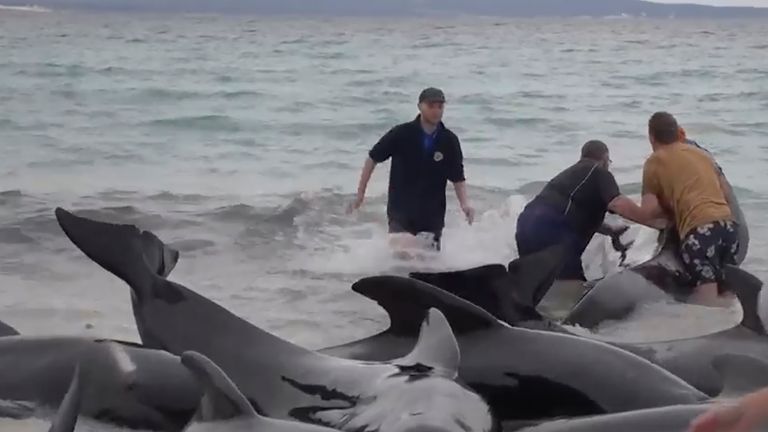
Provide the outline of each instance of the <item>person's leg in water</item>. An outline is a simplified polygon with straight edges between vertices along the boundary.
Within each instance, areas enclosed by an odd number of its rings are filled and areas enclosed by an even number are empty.
[[[406,221],[401,221],[394,218],[389,219],[390,247],[394,250],[394,256],[399,259],[409,260],[415,258],[423,257],[418,251],[427,251],[432,250],[440,252],[441,246],[441,241],[442,229],[427,230]]]
[[[728,307],[732,305],[734,297],[730,292],[724,295],[719,295],[726,291],[723,268],[727,264],[735,264],[739,246],[735,223],[730,221],[719,221],[697,227],[690,231],[681,243],[681,257],[686,269],[693,280],[694,291],[689,297],[689,303],[713,307]]]
[[[552,286],[548,292],[542,299],[539,305],[539,309],[542,314],[554,319],[560,319],[564,318],[572,308],[581,298],[588,289],[586,285],[586,279],[581,258],[584,248],[580,247],[575,236],[569,233],[564,236],[564,241],[568,242],[568,247],[561,270]]]
[[[578,245],[574,236],[566,226],[563,218],[553,210],[543,206],[534,205],[526,207],[517,219],[516,240],[519,256],[523,257],[540,251],[561,242],[568,242],[570,246],[562,268],[551,288],[541,301],[538,308],[541,313],[552,318],[562,317],[583,294],[585,289],[585,278]]]

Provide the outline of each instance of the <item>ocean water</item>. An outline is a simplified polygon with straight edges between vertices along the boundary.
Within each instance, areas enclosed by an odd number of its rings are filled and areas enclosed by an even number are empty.
[[[447,94],[445,122],[462,140],[470,198],[479,215],[471,227],[462,220],[451,186],[443,253],[416,269],[454,269],[515,259],[514,224],[521,207],[546,180],[577,159],[581,143],[597,137],[610,145],[615,175],[627,194],[639,193],[642,163],[650,151],[644,128],[652,111],[672,111],[692,137],[714,153],[735,188],[749,223],[752,239],[745,267],[764,279],[768,277],[765,211],[768,207],[768,186],[763,177],[768,152],[768,64],[765,60],[768,32],[764,22],[601,19],[597,18],[516,20],[490,18],[388,19],[329,19],[0,11],[0,318],[26,334],[86,334],[138,340],[125,284],[90,261],[66,239],[52,215],[56,206],[151,230],[181,251],[181,259],[170,278],[208,296],[249,321],[297,344],[317,348],[366,336],[386,326],[387,316],[376,304],[350,291],[351,282],[374,273],[403,273],[410,268],[392,258],[387,247],[385,208],[388,163],[376,168],[362,211],[347,215],[367,150],[392,126],[415,117],[417,93],[426,86],[440,86]],[[693,307],[660,305],[644,310],[633,320],[605,328],[597,337],[636,339],[694,335],[738,322],[739,310],[720,313]],[[615,269],[618,258],[604,239],[596,238],[585,256],[588,275],[596,277]],[[651,255],[654,233],[634,226],[628,236],[637,238],[631,257],[635,262]]]

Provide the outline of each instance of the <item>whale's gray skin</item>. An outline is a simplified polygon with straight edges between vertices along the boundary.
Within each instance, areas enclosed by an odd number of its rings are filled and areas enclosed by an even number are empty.
[[[612,342],[612,344],[639,355],[668,370],[702,391],[711,396],[719,395],[722,390],[723,384],[721,379],[712,366],[713,359],[724,352],[746,356],[759,360],[764,367],[763,374],[768,375],[768,336],[763,332],[757,333],[742,321],[743,322],[731,328],[700,336],[667,341],[640,343],[628,343]]]
[[[8,400],[32,407],[54,407],[62,402],[74,370],[78,366],[82,384],[82,398],[79,408],[81,415],[120,426],[168,431],[180,430],[194,413],[201,393],[197,380],[179,363],[178,357],[163,351],[145,348],[131,343],[74,336],[7,336],[0,339],[0,400]],[[16,418],[27,417],[30,413],[12,416]]]
[[[150,350],[129,342],[83,337],[23,336],[11,325],[0,321],[0,402],[0,417],[21,419],[31,417],[38,406],[55,406],[63,399],[71,367],[82,359],[85,370],[78,370],[78,383],[81,375],[94,373],[105,380],[101,383],[88,382],[83,391],[81,383],[73,391],[86,394],[78,397],[78,409],[82,408],[82,414],[119,425],[167,430],[178,430],[194,412],[196,382],[183,367],[168,359],[168,353],[158,350]],[[179,252],[161,241],[151,233],[145,233],[139,240],[141,254],[148,267],[159,276],[167,277],[175,267],[179,258]],[[117,359],[118,354],[134,362],[135,371],[121,371]],[[109,398],[92,392],[99,389],[110,392]]]
[[[369,339],[378,350],[362,355],[383,356],[364,360],[391,361],[406,356],[417,340],[425,314],[433,307],[441,311],[451,322],[463,353],[460,368],[461,378],[490,402],[499,419],[603,413],[704,400],[706,396],[670,373],[637,356],[603,343],[563,334],[511,328],[470,303],[428,284],[413,279],[384,276],[364,279],[354,284],[353,289],[378,301],[390,314],[392,330]],[[326,411],[333,408],[356,409],[352,397],[368,385],[369,373],[353,373],[358,363],[312,352],[288,343],[250,324],[189,289],[153,274],[138,256],[140,231],[134,225],[119,225],[82,218],[60,208],[55,211],[60,225],[72,242],[99,265],[126,281],[133,291],[135,316],[144,321],[142,337],[144,343],[179,355],[185,351],[197,351],[214,361],[232,379],[251,402],[270,417],[318,422]],[[458,412],[470,418],[481,417],[479,407],[466,412],[474,403],[464,401],[461,410],[448,404],[432,413]],[[346,430],[350,427],[331,418],[321,424]],[[406,386],[398,397],[398,402],[411,399],[407,395],[414,390]],[[424,393],[415,388],[416,400],[408,402],[416,407]],[[430,401],[446,388],[428,390]],[[286,375],[282,381],[272,378],[277,374]],[[415,372],[406,367],[401,373],[410,374]],[[354,346],[347,353],[353,358]],[[429,384],[432,380],[412,382]],[[436,381],[451,386],[453,382]],[[476,431],[486,426],[472,426]],[[374,367],[393,367],[388,364]]]
[[[768,334],[758,312],[759,296],[763,282],[742,268],[728,265],[725,269],[729,281],[741,304],[743,315],[740,324],[731,328],[702,336],[658,342],[640,343],[610,342],[611,344],[641,356],[668,370],[711,397],[721,393],[722,380],[712,366],[714,358],[725,351],[760,359],[768,363]],[[520,293],[531,292],[531,286],[526,284],[526,280],[549,280],[546,274],[519,279],[519,272],[506,273],[501,269],[491,266],[482,266],[462,271],[413,275],[421,280],[431,281],[442,289],[457,295],[492,313],[496,318],[512,326],[568,333],[567,328],[545,318],[535,312],[519,313],[536,306],[536,301],[532,302],[519,295],[513,296],[504,293],[510,291]],[[553,276],[557,269],[547,266],[556,251],[544,251],[537,256],[524,257],[514,261],[516,267],[524,267],[530,272],[550,273],[549,277]],[[544,285],[536,287],[540,295],[547,290]]]
[[[324,348],[320,352],[346,358],[369,360],[383,360],[400,356],[415,339],[417,317],[427,308],[434,307],[444,312],[456,334],[462,354],[459,376],[489,401],[496,415],[503,420],[512,420],[618,412],[665,405],[691,403],[706,400],[707,396],[667,371],[631,353],[601,342],[553,331],[542,331],[508,326],[478,307],[443,290],[415,279],[396,276],[377,276],[362,279],[351,286],[353,290],[379,303],[389,313],[390,327],[375,335],[337,346]]]
[[[74,368],[70,384],[51,424],[48,432],[74,432],[80,412],[80,408],[82,401],[82,388],[79,364]]]
[[[604,415],[591,416],[583,418],[562,419],[546,422],[533,426],[517,429],[517,432],[648,432],[688,432],[692,421],[707,410],[712,405],[708,404],[693,404],[689,405],[676,405]]]
[[[738,398],[768,385],[767,363],[746,356],[730,354],[722,354],[713,360],[713,367],[719,375],[721,380],[726,383],[721,396],[703,403],[676,405],[632,411],[614,414],[590,416],[579,418],[562,419],[540,423],[529,427],[515,428],[518,432],[611,432],[616,431],[639,432],[653,431],[664,432],[689,432],[690,423],[700,415],[712,408],[714,404],[731,403]],[[757,432],[768,432],[768,424],[753,430]]]
[[[155,274],[142,257],[141,238],[145,235],[136,226],[101,222],[78,216],[58,207],[55,213],[60,226],[67,236],[87,257],[128,284],[133,293],[134,317],[141,322],[140,335],[145,345],[180,355],[187,351],[195,351],[215,362],[236,384],[260,414],[273,418],[295,420],[323,425],[345,431],[376,430],[380,432],[404,432],[426,429],[436,432],[485,432],[499,425],[492,417],[488,406],[481,397],[456,380],[459,352],[451,329],[441,312],[424,310],[421,316],[421,337],[411,341],[409,353],[387,362],[364,362],[333,357],[305,349],[277,337],[236,316],[221,306],[185,287]]]
[[[0,337],[9,336],[19,335],[20,333],[18,330],[2,321],[0,321]]]
[[[181,357],[181,361],[199,381],[204,391],[199,407],[192,421],[185,427],[184,432],[338,432],[338,430],[311,424],[265,417],[257,413],[245,396],[241,393],[237,387],[216,364],[206,357],[196,352],[184,352]]]
[[[410,272],[409,277],[430,284],[479,306],[497,318],[508,323],[531,322],[543,321],[544,317],[537,309],[543,298],[548,295],[564,262],[565,244],[556,244],[536,253],[514,259],[506,266],[496,263],[463,270],[436,272]]]
[[[74,432],[78,420],[80,407],[82,400],[82,387],[79,366],[76,365],[71,377],[69,386],[62,400],[49,425],[48,432]]]

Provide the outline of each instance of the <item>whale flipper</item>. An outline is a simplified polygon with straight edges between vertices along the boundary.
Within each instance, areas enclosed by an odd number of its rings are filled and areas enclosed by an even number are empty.
[[[62,401],[52,422],[48,432],[73,432],[77,422],[82,399],[81,380],[80,367],[78,363],[75,368],[69,388]]]
[[[724,268],[726,284],[734,291],[742,307],[743,315],[741,325],[763,336],[767,335],[765,327],[758,313],[759,296],[762,288],[763,282],[751,273],[739,267],[732,265],[726,265]]]
[[[457,378],[460,361],[460,354],[457,341],[444,314],[435,308],[430,308],[426,317],[423,322],[419,337],[412,351],[398,362],[409,364],[419,364],[431,367],[443,376],[452,379]]]
[[[452,330],[457,334],[495,327],[503,325],[496,318],[481,308],[437,287],[416,279],[391,275],[382,275],[363,278],[353,283],[352,290],[377,302],[388,313],[390,321],[390,327],[388,331],[394,334],[412,336],[419,333],[425,316],[430,308],[435,308],[441,311],[452,324]]]
[[[257,413],[250,403],[226,374],[212,361],[207,357],[199,353],[191,351],[186,351],[181,356],[181,362],[196,377],[203,387],[203,393],[198,410],[195,416],[197,421],[217,421],[228,420],[239,417],[256,417]]]
[[[188,426],[188,430],[213,430],[207,427],[195,428],[193,423],[217,422],[216,430],[224,431],[293,432],[340,432],[337,430],[318,425],[301,422],[264,417],[255,410],[249,401],[219,366],[202,354],[192,351],[186,351],[181,356],[181,362],[202,384],[204,391],[198,410]]]
[[[21,335],[20,334],[20,332],[13,327],[1,321],[0,322],[0,337]]]
[[[768,362],[749,355],[725,353],[715,356],[712,361],[712,366],[720,375],[723,382],[723,387],[718,397],[739,397],[763,387],[768,387]]]

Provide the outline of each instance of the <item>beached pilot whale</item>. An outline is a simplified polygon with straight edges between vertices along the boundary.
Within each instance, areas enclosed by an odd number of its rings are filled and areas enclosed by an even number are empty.
[[[712,404],[693,404],[689,405],[677,405],[640,410],[622,413],[592,416],[583,418],[561,419],[543,423],[533,426],[517,429],[517,432],[649,432],[689,432],[692,421],[712,407]],[[750,432],[768,432],[768,427],[762,427],[750,430]]]
[[[0,337],[0,400],[14,401],[15,412],[11,411],[8,417],[19,418],[30,417],[36,408],[55,407],[63,400],[74,368],[78,365],[82,382],[82,399],[78,407],[81,414],[106,423],[132,428],[169,431],[178,431],[188,422],[196,408],[201,392],[196,380],[179,362],[178,357],[164,351],[145,348],[132,343],[75,336],[19,336]],[[25,413],[18,411],[24,405],[30,410]],[[0,415],[7,414],[0,408]]]
[[[6,323],[0,321],[0,400],[6,400],[0,407],[0,418],[24,418],[32,416],[37,408],[55,406],[63,400],[72,367],[79,364],[79,376],[85,376],[88,383],[79,385],[82,401],[77,403],[82,415],[120,426],[168,431],[179,430],[194,412],[199,389],[195,380],[178,362],[178,358],[162,350],[148,349],[130,342],[75,336],[25,336]],[[151,233],[145,233],[138,240],[140,253],[149,270],[162,277],[168,276],[175,267],[179,258],[179,252],[164,243]]]
[[[186,352],[181,355],[181,362],[199,381],[203,389],[203,393],[198,410],[190,423],[185,427],[184,432],[225,432],[229,431],[236,432],[338,432],[338,430],[311,424],[265,417],[257,413],[253,406],[230,379],[216,364],[206,357],[196,352]]]
[[[632,354],[603,343],[567,335],[511,328],[478,307],[431,285],[409,278],[376,277],[358,281],[353,289],[380,302],[389,313],[392,323],[389,330],[360,342],[357,346],[349,345],[326,350],[326,354],[373,361],[391,361],[406,355],[417,341],[425,314],[433,307],[445,314],[458,338],[462,354],[459,369],[459,377],[487,400],[499,420],[566,415],[585,415],[704,400],[706,396],[670,373]],[[312,352],[288,343],[235,316],[225,309],[185,287],[157,276],[146,270],[137,252],[140,232],[136,226],[100,222],[77,216],[60,208],[55,211],[60,225],[72,242],[99,265],[126,281],[134,292],[134,316],[143,321],[141,337],[145,344],[177,353],[196,351],[210,358],[226,372],[254,405],[262,406],[265,415],[318,423],[320,414],[334,406],[353,408],[357,398],[350,397],[368,385],[354,373],[344,372],[350,382],[334,382],[338,374],[328,371],[358,365]],[[273,380],[264,370],[287,375],[284,381]],[[331,421],[320,424],[347,430],[345,425]],[[271,395],[268,401],[256,404],[257,398],[266,392]],[[428,413],[442,416],[450,405]],[[430,389],[428,400],[434,400],[437,393]],[[397,400],[408,399],[404,391]],[[414,395],[425,396],[419,390]]]
[[[542,422],[534,426],[519,428],[517,432],[612,432],[616,431],[629,432],[688,432],[692,421],[700,415],[712,408],[714,404],[728,403],[746,394],[768,385],[768,377],[762,369],[762,365],[754,366],[760,362],[745,356],[726,354],[722,354],[714,360],[713,365],[726,384],[721,397],[697,404],[674,405],[612,414],[590,416]],[[768,432],[768,424],[751,430],[755,432]]]
[[[685,302],[693,289],[689,276],[685,270],[679,254],[679,237],[674,226],[661,232],[658,251],[652,258],[635,266],[622,269],[598,281],[594,285],[578,302],[563,321],[563,323],[592,329],[608,320],[621,320],[631,314],[639,304],[666,300],[671,297],[678,302]],[[740,246],[736,264],[741,264],[745,258],[749,242],[749,233],[747,223],[732,187],[728,184],[729,193],[727,197],[734,219],[738,224],[738,231]]]
[[[397,276],[374,276],[359,280],[351,286],[354,291],[379,303],[389,315],[390,327],[375,335],[337,346],[324,348],[319,351],[341,357],[368,360],[382,360],[400,355],[415,337],[414,321],[424,309],[434,307],[444,312],[456,333],[462,357],[459,373],[462,379],[490,402],[497,416],[506,420],[512,420],[618,412],[666,405],[694,403],[707,399],[706,395],[664,369],[636,355],[605,343],[560,332],[511,327],[473,304],[419,280]]]
[[[460,356],[455,337],[443,314],[436,309],[422,311],[419,338],[414,338],[404,355],[382,362],[366,362],[339,358],[311,351],[284,340],[240,318],[214,302],[179,284],[156,275],[143,259],[140,240],[144,234],[135,226],[101,222],[77,216],[59,207],[55,212],[59,224],[68,237],[86,256],[127,283],[133,292],[133,307],[143,344],[179,355],[193,350],[215,362],[236,384],[260,414],[273,418],[303,421],[346,431],[375,430],[382,432],[404,432],[420,430],[439,432],[484,432],[499,427],[483,399],[456,379]]]
[[[722,379],[713,366],[713,359],[724,351],[762,360],[768,367],[768,333],[758,313],[759,297],[763,282],[744,269],[728,265],[725,269],[728,281],[732,285],[743,311],[741,322],[734,327],[701,336],[665,341],[641,343],[608,342],[613,345],[632,352],[662,367],[680,377],[693,386],[711,396],[719,395],[723,387]],[[514,327],[538,329],[571,334],[567,328],[543,317],[535,311],[539,300],[545,295],[551,280],[556,276],[558,257],[561,252],[556,245],[539,253],[516,259],[510,263],[508,272],[501,266],[488,265],[460,271],[429,273],[412,273],[411,277],[428,282],[450,293],[469,301],[490,313],[496,318]],[[532,300],[525,300],[523,293],[534,293]]]
[[[694,337],[665,341],[641,343],[627,343],[613,342],[612,344],[633,352],[663,367],[697,388],[712,396],[721,394],[724,384],[720,375],[712,365],[713,360],[723,352],[750,357],[760,361],[754,368],[756,374],[768,375],[768,335],[758,312],[758,301],[763,282],[739,267],[728,266],[728,278],[737,288],[737,296],[742,306],[743,314],[741,322],[733,327],[712,333]]]

